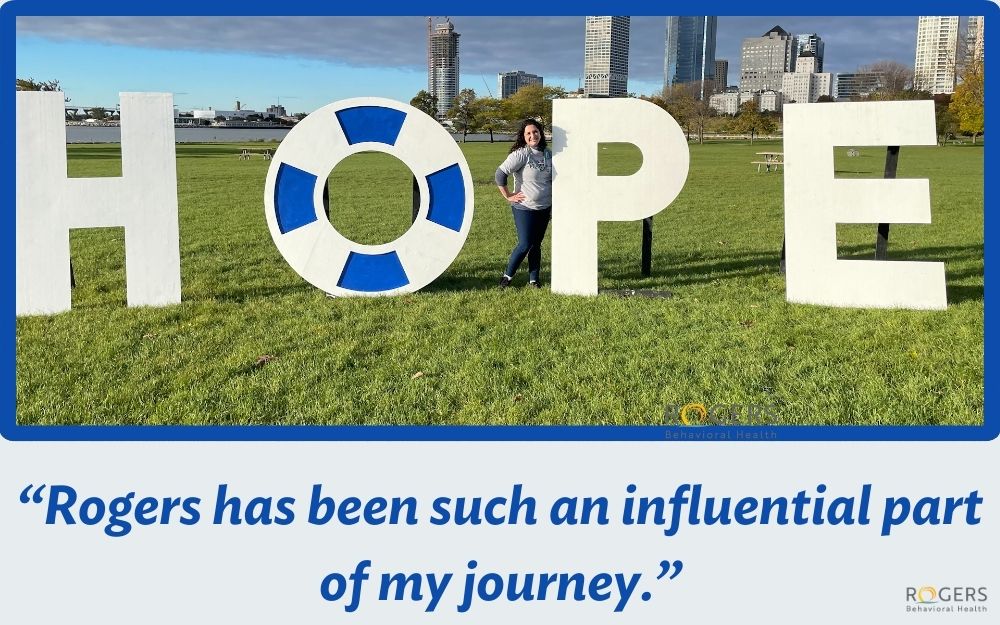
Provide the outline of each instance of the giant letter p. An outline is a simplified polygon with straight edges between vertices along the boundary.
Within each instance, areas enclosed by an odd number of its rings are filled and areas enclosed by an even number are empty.
[[[671,116],[658,106],[640,99],[616,98],[612,99],[561,99],[553,101],[553,127],[554,161],[552,239],[552,292],[568,294],[593,295],[597,293],[597,222],[602,221],[627,221],[640,220],[660,212],[676,198],[683,186],[689,169],[689,152],[683,132]],[[598,176],[599,143],[630,142],[642,152],[641,168],[632,176]]]

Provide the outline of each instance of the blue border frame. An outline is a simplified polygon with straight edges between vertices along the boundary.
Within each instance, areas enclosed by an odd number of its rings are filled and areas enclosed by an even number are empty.
[[[1000,436],[1000,419],[989,417],[992,406],[990,355],[993,339],[987,329],[990,316],[985,306],[990,284],[984,281],[984,426],[713,426],[703,427],[661,426],[18,426],[16,422],[15,328],[0,334],[0,353],[6,355],[0,368],[7,382],[0,392],[0,404],[11,407],[0,414],[0,434],[10,441],[594,441],[749,442],[755,440],[786,441],[988,441]],[[12,0],[0,7],[0,83],[9,85],[0,91],[0,109],[8,121],[14,119],[14,91],[8,87],[15,78],[16,16],[115,15],[216,15],[220,12],[194,4],[163,6],[111,0],[101,3],[100,12],[78,2]],[[0,275],[0,297],[5,308],[15,317],[15,141],[14,123],[0,124],[0,208],[5,228],[4,265],[9,268]],[[303,2],[282,8],[281,15],[337,14],[342,15],[411,15],[415,6],[411,3],[392,0],[377,3],[340,6]],[[804,5],[786,0],[778,0],[767,5],[769,14],[866,16],[887,14],[876,3],[846,0],[832,6]],[[988,1],[930,2],[918,0],[907,3],[905,15],[938,14],[985,15],[989,24],[1000,23],[998,5]],[[540,9],[548,15],[584,15],[606,11],[609,0],[552,0]],[[465,2],[425,0],[418,5],[441,15],[492,15]],[[984,236],[989,241],[995,220],[985,205],[992,196],[991,174],[995,160],[993,141],[985,147]],[[660,15],[671,7],[657,3],[627,0],[614,3],[614,12],[635,15]],[[754,12],[736,0],[710,0],[698,10],[723,15],[743,15]],[[260,0],[248,0],[239,4],[239,16],[273,16],[275,4]],[[992,102],[997,92],[998,74],[995,69],[986,80],[986,102]],[[984,250],[984,274],[989,264]]]

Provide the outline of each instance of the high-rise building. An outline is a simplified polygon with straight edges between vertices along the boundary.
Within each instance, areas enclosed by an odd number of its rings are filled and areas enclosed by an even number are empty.
[[[796,68],[794,72],[784,73],[782,85],[783,102],[788,103],[792,102],[801,103],[813,103],[823,96],[831,97],[832,91],[832,85],[831,74],[816,71],[816,58],[811,51],[804,51],[799,53],[796,62]]]
[[[815,58],[815,72],[819,73],[823,73],[823,67],[825,44],[816,33],[799,35],[797,38],[798,52],[800,55],[804,52],[811,52]]]
[[[728,74],[729,64],[728,60],[722,59],[717,59],[715,62],[715,93],[722,93],[726,91],[728,87]]]
[[[959,16],[919,16],[918,22],[915,65],[914,70],[914,89],[927,91],[933,94],[948,94],[954,92],[958,58]]]
[[[450,109],[453,101],[459,90],[459,57],[458,40],[460,35],[454,32],[454,26],[447,17],[445,23],[435,25],[432,30],[432,20],[428,17],[428,93],[437,98],[437,114],[439,118],[444,117]]]
[[[798,48],[796,38],[784,30],[778,25],[759,37],[745,38],[742,43],[741,54],[740,91],[759,92],[767,90],[781,90],[784,73],[794,71]]]
[[[848,101],[867,97],[872,93],[882,88],[883,84],[883,75],[876,73],[864,72],[856,73],[840,73],[836,75],[835,100],[840,101]]]
[[[585,40],[584,93],[589,97],[619,97],[627,94],[630,16],[586,16],[585,21]]]
[[[517,71],[506,72],[498,74],[498,94],[501,99],[506,99],[515,93],[522,87],[534,84],[543,85],[543,78],[539,76],[522,71],[516,70]]]
[[[984,16],[968,16],[966,39],[966,53],[968,58],[982,60],[984,51]]]
[[[666,18],[664,77],[664,88],[669,88],[676,84],[696,82],[701,82],[700,95],[702,99],[714,89],[717,16],[671,16]]]

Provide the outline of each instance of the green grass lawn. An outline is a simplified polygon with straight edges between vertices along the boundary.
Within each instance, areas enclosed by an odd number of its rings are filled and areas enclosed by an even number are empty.
[[[677,200],[654,220],[653,275],[639,273],[640,223],[600,225],[600,288],[670,289],[673,299],[561,296],[525,288],[525,267],[515,279],[515,288],[500,293],[494,287],[516,238],[509,209],[494,187],[493,173],[510,144],[463,144],[475,184],[477,214],[464,249],[446,273],[418,294],[392,298],[329,298],[292,272],[273,244],[263,216],[263,187],[269,160],[238,161],[239,145],[178,145],[182,304],[158,309],[125,307],[123,229],[73,230],[71,241],[76,280],[71,313],[16,320],[17,419],[20,424],[611,424],[662,424],[665,404],[772,404],[782,424],[982,424],[983,415],[983,152],[980,145],[901,149],[898,176],[930,178],[933,225],[891,226],[890,258],[946,262],[949,310],[936,312],[834,309],[786,303],[778,262],[783,230],[782,174],[755,173],[754,152],[781,149],[779,143],[692,145],[688,183]],[[384,154],[360,154],[341,163],[331,174],[335,225],[354,240],[380,244],[400,236],[410,221],[410,177],[402,163]],[[118,146],[69,146],[69,169],[72,176],[121,175]],[[836,151],[838,176],[882,176],[885,149],[869,148],[849,159],[844,148]],[[875,225],[838,228],[842,258],[870,258],[874,247]],[[603,174],[625,174],[638,168],[638,155],[630,146],[610,145],[601,152]],[[548,280],[548,236],[543,258],[543,280]]]

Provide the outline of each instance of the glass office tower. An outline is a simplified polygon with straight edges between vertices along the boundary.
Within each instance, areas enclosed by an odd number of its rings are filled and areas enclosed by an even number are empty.
[[[668,88],[680,83],[701,82],[700,97],[704,98],[714,87],[716,66],[715,64],[717,16],[669,16],[666,21],[664,74],[664,87]]]

